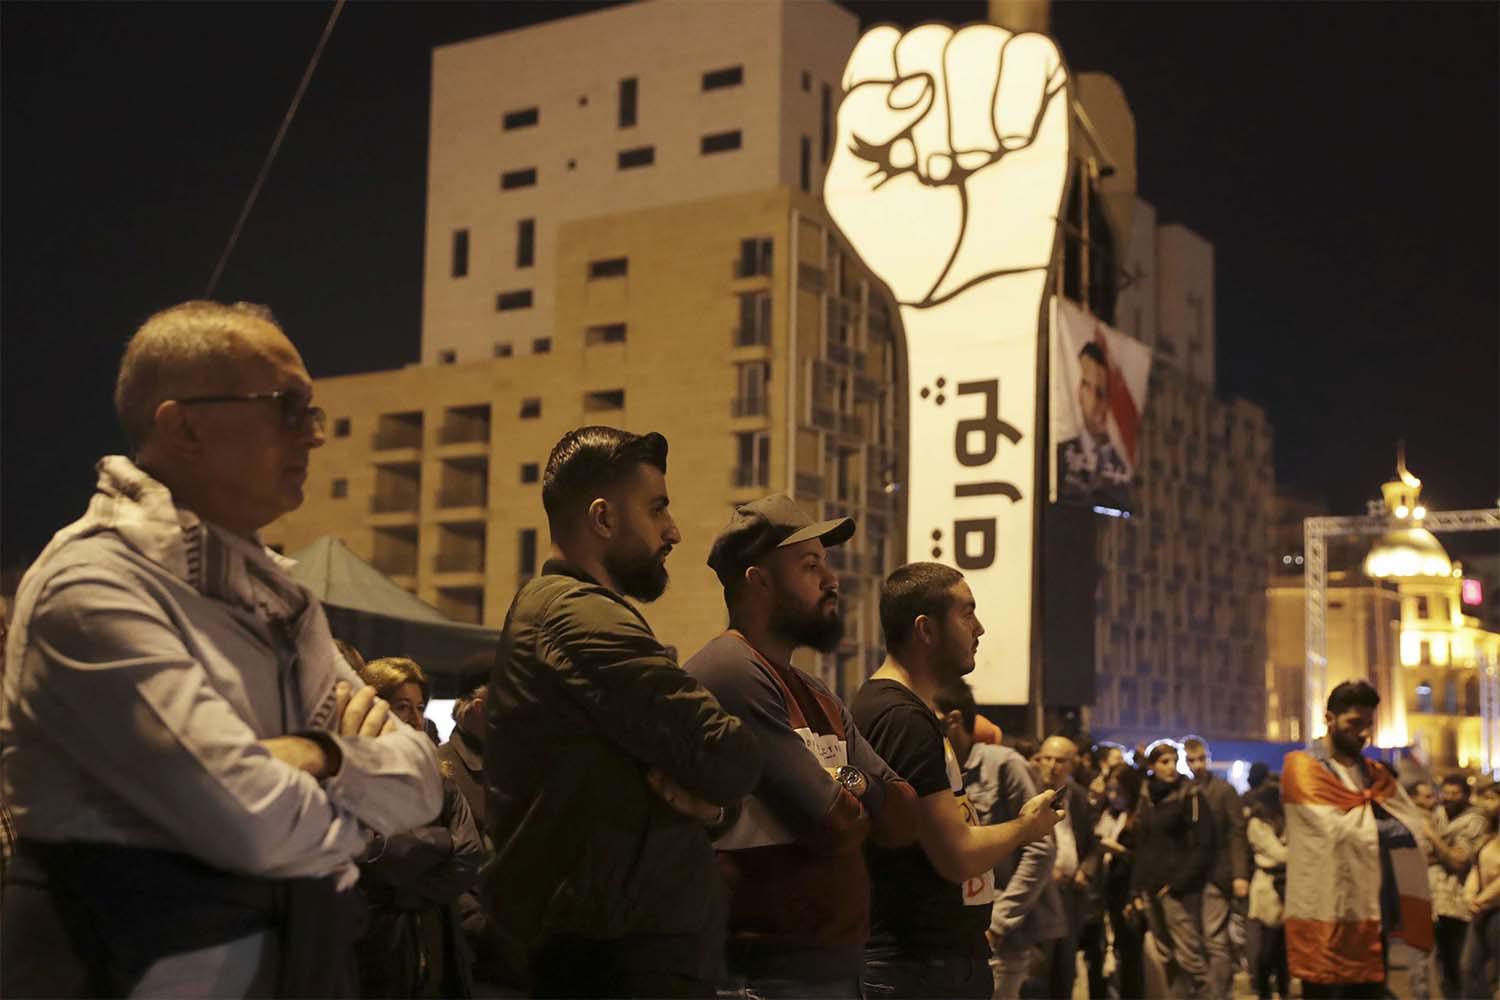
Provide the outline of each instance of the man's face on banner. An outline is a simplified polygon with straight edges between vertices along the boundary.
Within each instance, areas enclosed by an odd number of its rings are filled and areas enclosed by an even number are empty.
[[[1092,437],[1101,438],[1106,435],[1108,388],[1108,374],[1105,367],[1087,354],[1080,357],[1080,378],[1078,394],[1085,429]]]

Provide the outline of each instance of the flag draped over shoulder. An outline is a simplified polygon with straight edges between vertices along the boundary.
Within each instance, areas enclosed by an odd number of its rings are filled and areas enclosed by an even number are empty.
[[[1385,886],[1391,923],[1385,930],[1423,951],[1433,948],[1433,932],[1425,856],[1420,839],[1426,836],[1421,811],[1411,803],[1387,767],[1368,761],[1368,788],[1353,791],[1333,772],[1318,752],[1294,751],[1285,757],[1282,780],[1289,848],[1285,912],[1286,943],[1290,972],[1302,979],[1320,983],[1379,982],[1385,978],[1382,933],[1382,890],[1386,874],[1395,882]],[[1376,818],[1376,803],[1389,817]]]

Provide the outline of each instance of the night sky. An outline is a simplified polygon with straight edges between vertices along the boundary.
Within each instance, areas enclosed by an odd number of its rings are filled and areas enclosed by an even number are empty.
[[[1403,436],[1432,508],[1490,506],[1500,494],[1500,312],[1497,302],[1498,149],[1496,4],[1121,4],[1055,3],[1052,31],[1074,71],[1107,71],[1120,80],[1138,118],[1140,194],[1158,208],[1160,222],[1183,222],[1217,245],[1218,390],[1263,404],[1274,426],[1278,483],[1329,502],[1334,512],[1358,513],[1392,470],[1395,441]],[[326,4],[6,4],[0,8],[4,113],[0,176],[0,315],[3,319],[3,564],[24,563],[87,503],[95,458],[123,447],[109,400],[122,343],[151,311],[201,294],[330,11]],[[602,5],[351,3],[346,9],[215,297],[271,304],[317,377],[398,366],[418,359],[430,47]],[[984,3],[847,3],[865,23],[982,20]]]

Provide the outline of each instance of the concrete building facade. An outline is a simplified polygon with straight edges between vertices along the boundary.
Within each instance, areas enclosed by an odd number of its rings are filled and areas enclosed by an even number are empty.
[[[841,575],[847,625],[843,648],[808,665],[851,694],[881,655],[876,602],[881,579],[900,559],[899,468],[904,394],[898,310],[832,230],[817,196],[828,154],[833,96],[858,23],[832,3],[705,5],[661,0],[561,20],[438,49],[434,72],[422,363],[405,369],[318,380],[316,391],[331,420],[329,442],[314,461],[305,505],[264,532],[288,553],[330,532],[414,592],[454,618],[499,627],[517,587],[538,570],[550,545],[539,487],[549,449],[565,431],[591,422],[667,434],[672,510],[684,539],[667,563],[674,580],[663,599],[642,609],[662,639],[688,656],[725,626],[722,592],[704,561],[734,505],[777,490],[795,495],[814,516],[852,515],[860,523],[855,538],[830,554]]]

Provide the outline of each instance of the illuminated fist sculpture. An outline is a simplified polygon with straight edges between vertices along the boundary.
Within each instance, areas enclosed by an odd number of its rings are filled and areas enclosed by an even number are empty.
[[[960,29],[927,24],[904,34],[889,26],[872,29],[856,45],[845,71],[836,146],[824,185],[825,206],[845,237],[900,303],[907,348],[909,434],[907,558],[943,562],[964,571],[988,630],[1004,639],[980,648],[972,683],[981,704],[1026,703],[1029,682],[1037,367],[1039,327],[1070,163],[1067,71],[1055,44],[1045,36],[978,24]]]

